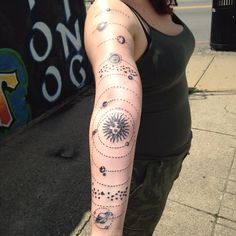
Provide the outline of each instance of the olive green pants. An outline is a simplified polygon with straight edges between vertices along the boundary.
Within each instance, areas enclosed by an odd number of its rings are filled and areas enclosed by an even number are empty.
[[[146,161],[141,160],[135,161],[134,166],[132,179],[131,183],[130,194],[126,216],[125,221],[123,236],[152,236],[156,226],[159,221],[164,210],[168,195],[172,187],[174,182],[178,177],[182,167],[182,163],[187,154],[185,152],[182,156],[170,160],[160,161]]]

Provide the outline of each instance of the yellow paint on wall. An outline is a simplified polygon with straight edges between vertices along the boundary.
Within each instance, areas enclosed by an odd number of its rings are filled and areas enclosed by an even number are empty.
[[[181,10],[196,9],[201,9],[212,8],[212,5],[197,5],[195,6],[179,6],[174,8],[177,10]]]

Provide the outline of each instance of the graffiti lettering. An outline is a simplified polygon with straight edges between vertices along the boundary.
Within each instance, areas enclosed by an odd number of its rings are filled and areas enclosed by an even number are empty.
[[[65,59],[64,64],[69,66],[65,68],[67,68],[69,76],[68,76],[73,86],[77,88],[83,87],[86,81],[86,70],[82,67],[83,61],[83,56],[79,54],[82,47],[79,19],[75,19],[73,24],[71,21],[67,27],[64,23],[58,22],[55,29],[50,29],[48,25],[44,22],[40,21],[36,22],[33,26],[35,33],[32,37],[29,44],[31,54],[34,60],[38,62],[42,62],[49,58],[51,53],[53,52],[53,38],[57,36],[55,32],[59,33],[60,36]],[[45,74],[48,78],[50,74],[51,75],[50,79],[54,79],[57,83],[57,87],[56,91],[51,94],[47,88],[47,78],[43,81],[41,90],[45,100],[51,103],[56,101],[60,97],[62,88],[62,80],[67,78],[62,78],[62,71],[60,71],[59,67],[54,65],[50,65],[46,70]],[[69,0],[63,0],[65,16],[66,22],[68,22],[71,16],[71,11],[70,7]],[[31,9],[36,6],[35,5],[36,0],[29,0],[29,4]],[[46,40],[46,45],[42,50],[41,37]],[[74,24],[74,32],[72,34],[70,27]],[[74,48],[72,50],[71,44]]]
[[[61,33],[62,40],[65,56],[66,60],[67,59],[69,55],[69,51],[67,39],[68,38],[72,44],[73,44],[77,51],[81,48],[81,40],[80,35],[79,24],[78,20],[76,20],[75,25],[75,30],[76,38],[66,27],[66,26],[61,23],[58,24],[56,30]]]
[[[18,83],[17,77],[15,72],[13,73],[0,73],[0,127],[9,127],[11,124],[13,120],[10,110],[8,105],[7,100],[4,94],[4,92],[2,86],[4,82],[6,83],[7,87],[12,88],[10,89],[15,89]]]
[[[41,22],[38,22],[34,24],[33,29],[40,31],[44,36],[47,42],[47,49],[45,51],[44,55],[40,56],[37,52],[34,46],[34,39],[33,37],[30,41],[30,49],[33,57],[36,61],[41,62],[45,60],[49,55],[52,48],[52,36],[51,31],[47,25],[45,23]]]
[[[65,9],[66,17],[67,23],[71,15],[70,8],[68,0],[64,0],[64,7]]]
[[[49,94],[47,90],[46,83],[44,82],[42,87],[42,91],[45,98],[48,102],[52,102],[56,101],[59,97],[61,93],[62,89],[62,81],[60,73],[56,67],[52,66],[51,66],[47,69],[46,74],[47,75],[53,75],[56,80],[57,84],[57,88],[56,92],[52,95]]]
[[[82,62],[83,58],[81,55],[78,55],[74,56],[71,62],[70,67],[70,78],[73,84],[78,88],[84,87],[82,86],[84,85],[86,78],[86,73],[84,69],[84,68],[81,67],[79,71],[80,74],[82,78],[82,81],[80,82],[78,82],[74,74],[73,69],[74,64],[77,60],[79,63],[80,64]]]
[[[30,8],[30,10],[32,10],[35,4],[35,0],[28,0]]]

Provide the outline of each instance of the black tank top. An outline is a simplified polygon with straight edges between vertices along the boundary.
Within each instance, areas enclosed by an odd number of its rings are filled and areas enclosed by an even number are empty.
[[[186,77],[186,67],[194,49],[195,43],[193,35],[186,25],[174,14],[172,18],[174,22],[183,26],[183,31],[175,36],[169,36],[159,31],[148,24],[131,6],[130,8],[136,15],[143,26],[144,22],[148,26],[149,30],[147,37],[149,42],[146,51],[136,63],[141,77],[143,93],[142,111],[140,127],[137,140],[136,148],[135,159],[143,159],[147,160],[164,159],[175,157],[182,154],[188,150],[190,146],[192,136],[191,127],[191,117],[188,96],[188,87]]]

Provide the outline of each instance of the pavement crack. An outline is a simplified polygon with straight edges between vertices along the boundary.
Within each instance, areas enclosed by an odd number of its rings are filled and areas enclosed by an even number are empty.
[[[220,226],[227,227],[228,229],[232,229],[230,230],[236,231],[236,229],[227,225],[225,225],[221,223],[217,223],[217,225],[222,225]]]
[[[226,220],[232,222],[232,223],[236,223],[236,220],[233,220],[226,217],[220,216],[219,216],[216,218]],[[221,223],[216,223],[219,224]],[[228,226],[227,225],[227,227],[228,227]]]
[[[207,71],[214,60],[216,56],[214,55],[213,57],[206,68],[205,69],[200,77],[194,86],[195,87],[196,87],[203,77]]]
[[[228,136],[234,138],[236,137],[236,136],[232,134],[224,133],[216,131],[208,130],[194,127],[192,129],[194,130],[207,132],[221,135]]]
[[[86,220],[84,224],[75,235],[76,236],[82,235],[81,234],[89,222],[91,217],[91,214],[87,220]]]
[[[193,207],[183,203],[177,201],[172,199],[169,199],[169,201],[173,202],[180,205],[184,206],[197,211],[200,212],[204,213],[211,216],[215,218],[217,218],[218,215],[216,214],[210,213],[212,212],[205,211],[201,209]]]
[[[216,216],[215,220],[213,224],[213,227],[211,236],[213,236],[215,233],[216,224],[218,224],[217,221],[219,218],[226,219],[232,222],[233,222],[233,221],[223,216],[219,216],[221,207],[223,206],[223,201],[225,192],[226,192],[230,176],[231,171],[233,167],[234,160],[236,155],[236,148],[234,152],[234,153],[230,166],[227,176],[225,183],[223,192],[222,197],[220,201],[220,202],[217,214],[216,213],[217,217]]]
[[[223,216],[220,216],[219,213],[216,213],[214,214],[210,212],[197,208],[193,207],[183,203],[181,203],[177,201],[170,199],[168,200],[172,202],[173,202],[179,205],[185,206],[186,207],[197,211],[211,216],[214,217],[214,222],[212,221],[213,224],[217,224],[225,226],[226,225],[220,224],[222,223],[217,223],[217,220],[220,219],[226,220],[233,223],[236,223],[236,221]],[[230,228],[232,227],[226,226],[229,228]],[[233,229],[235,230],[235,228],[232,228]]]
[[[195,96],[203,95],[208,96],[234,96],[236,95],[236,91],[232,90],[217,91],[211,90],[203,90],[195,88],[196,89],[190,88],[194,92],[190,93],[190,97]]]

